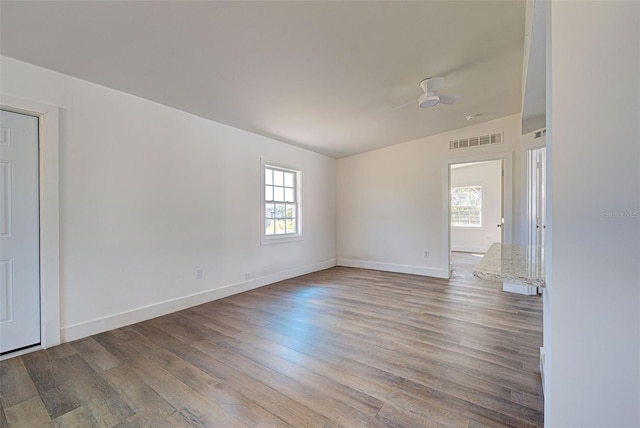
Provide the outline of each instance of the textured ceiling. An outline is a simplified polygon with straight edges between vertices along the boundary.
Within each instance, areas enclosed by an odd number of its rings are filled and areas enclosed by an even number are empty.
[[[321,2],[189,2],[7,1],[1,1],[0,50],[2,54],[171,106],[209,119],[277,139],[338,158],[467,126],[466,114],[477,114],[476,123],[520,112],[525,12],[525,1]],[[419,82],[428,76],[446,76],[441,93],[461,96],[458,103],[420,110],[415,104],[396,111],[394,108],[420,96]]]

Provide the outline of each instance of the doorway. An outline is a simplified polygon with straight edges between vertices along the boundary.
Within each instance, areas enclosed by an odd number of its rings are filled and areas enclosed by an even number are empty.
[[[504,220],[502,205],[503,201],[502,176],[503,164],[502,160],[487,161],[452,164],[450,174],[450,221],[451,251],[475,253],[485,253],[492,244],[502,242],[503,238],[502,227]]]
[[[39,164],[39,127],[38,118],[30,115],[2,110],[0,118],[0,355],[41,344],[40,313],[40,215]]]
[[[494,218],[486,218],[483,223],[487,228],[491,228],[499,234],[499,239],[490,239],[484,238],[483,247],[468,248],[468,250],[482,249],[483,251],[475,254],[482,254],[494,242],[511,243],[513,227],[512,220],[512,194],[513,190],[512,161],[512,153],[498,153],[450,159],[443,163],[443,186],[442,190],[444,211],[442,228],[443,232],[443,266],[451,277],[452,226],[451,205],[452,170],[461,169],[456,165],[480,163],[494,161],[501,165],[500,174],[501,216]]]

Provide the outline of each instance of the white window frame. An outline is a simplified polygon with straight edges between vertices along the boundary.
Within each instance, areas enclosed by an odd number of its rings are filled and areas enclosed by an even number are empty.
[[[303,240],[303,228],[302,179],[302,171],[298,168],[278,162],[273,162],[263,159],[261,161],[261,188],[260,192],[261,196],[261,216],[260,220],[261,234],[261,244],[273,244]],[[265,206],[267,202],[265,192],[266,187],[265,172],[267,168],[291,172],[295,174],[295,195],[296,215],[296,233],[273,235],[267,235],[265,226],[266,214]]]
[[[465,225],[454,224],[452,220],[450,220],[452,229],[472,229],[476,230],[483,229],[484,225],[484,186],[481,184],[476,184],[472,185],[451,186],[451,191],[453,194],[453,190],[459,188],[473,188],[480,187],[480,225],[473,224]],[[451,201],[450,211],[450,215],[454,214],[453,213],[453,204]]]

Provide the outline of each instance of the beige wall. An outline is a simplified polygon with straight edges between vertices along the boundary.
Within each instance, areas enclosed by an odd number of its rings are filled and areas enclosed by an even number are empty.
[[[146,100],[8,58],[2,57],[1,91],[5,94],[60,107],[60,142],[61,320],[63,340],[70,340],[290,277],[335,265],[335,160],[306,150],[210,121]],[[299,168],[303,171],[304,241],[261,246],[261,162],[262,158]],[[203,268],[203,278],[196,281],[195,270]]]
[[[443,277],[448,276],[448,266],[446,260],[446,245],[448,237],[447,215],[448,209],[447,162],[454,160],[471,160],[475,157],[507,154],[513,161],[512,197],[511,201],[513,242],[522,242],[524,228],[520,219],[524,217],[522,138],[520,134],[520,115],[513,115],[504,118],[474,125],[466,128],[341,159],[337,163],[337,252],[339,264]],[[485,147],[452,151],[448,149],[450,139],[489,134],[504,131],[504,143]],[[429,251],[430,257],[424,258],[425,251]]]
[[[550,2],[548,69],[547,146],[549,191],[547,225],[547,289],[545,293],[545,316],[544,335],[546,356],[545,427],[640,427],[640,2]]]

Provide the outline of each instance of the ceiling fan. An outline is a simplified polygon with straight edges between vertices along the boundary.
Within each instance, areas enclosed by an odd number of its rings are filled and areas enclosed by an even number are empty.
[[[459,96],[453,95],[440,95],[436,92],[442,87],[445,77],[433,77],[431,78],[426,78],[420,82],[420,86],[424,93],[416,100],[413,100],[396,108],[396,110],[403,108],[417,101],[420,108],[428,108],[433,107],[439,104],[454,104],[459,98]]]

